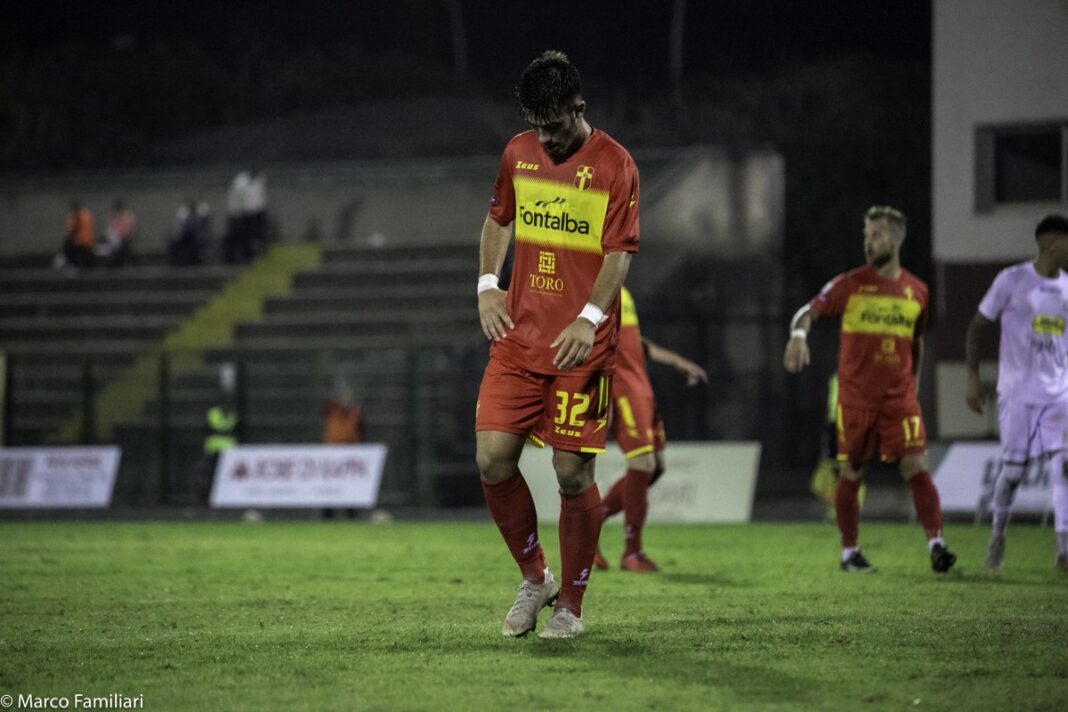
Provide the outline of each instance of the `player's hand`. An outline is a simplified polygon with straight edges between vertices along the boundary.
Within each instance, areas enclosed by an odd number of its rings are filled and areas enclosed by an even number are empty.
[[[699,383],[703,383],[707,384],[709,381],[708,376],[705,370],[697,364],[683,357],[680,356],[675,366],[678,371],[685,376],[687,386],[694,386]]]
[[[969,409],[978,414],[983,414],[984,401],[981,382],[978,375],[974,373],[969,373],[966,390],[966,401]]]
[[[805,339],[798,337],[792,337],[787,344],[784,356],[784,366],[787,372],[792,373],[798,373],[806,367],[810,362],[810,355],[808,346]]]
[[[555,367],[565,371],[583,363],[591,352],[595,340],[596,328],[591,322],[583,318],[577,318],[561,332],[550,345],[550,347],[559,347],[552,362]]]
[[[488,289],[478,294],[478,305],[481,328],[487,339],[492,340],[507,338],[507,331],[516,327],[507,312],[507,292],[499,289]]]

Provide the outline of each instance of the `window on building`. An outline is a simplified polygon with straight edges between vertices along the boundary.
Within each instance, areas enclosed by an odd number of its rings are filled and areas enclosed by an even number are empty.
[[[976,135],[976,148],[977,188],[976,205],[978,212],[989,212],[999,205],[1018,203],[1041,202],[1068,202],[1068,121],[1047,124],[992,126],[978,127]]]

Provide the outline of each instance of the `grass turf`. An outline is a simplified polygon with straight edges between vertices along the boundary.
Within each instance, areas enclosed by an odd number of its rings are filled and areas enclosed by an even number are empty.
[[[828,709],[1063,709],[1068,701],[1068,576],[1054,572],[1052,530],[1028,526],[1011,528],[1004,573],[993,577],[982,572],[986,528],[951,526],[946,536],[959,557],[958,569],[947,576],[932,575],[917,525],[864,524],[861,533],[866,552],[881,573],[865,576],[838,572],[835,529],[828,524],[656,525],[646,533],[647,550],[665,569],[659,576],[596,571],[584,606],[589,635],[577,641],[509,640],[498,633],[518,576],[492,523],[387,524],[345,523],[8,523],[0,527],[0,693],[72,697],[74,693],[144,695],[144,709],[431,710],[583,709],[588,710]],[[622,530],[607,525],[602,543],[610,560],[618,560]],[[544,528],[542,541],[557,562],[555,528]]]

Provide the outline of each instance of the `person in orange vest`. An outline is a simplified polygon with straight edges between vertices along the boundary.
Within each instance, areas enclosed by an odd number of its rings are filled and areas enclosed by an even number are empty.
[[[354,403],[353,389],[346,382],[338,382],[335,387],[334,398],[328,401],[323,405],[322,412],[324,420],[323,444],[355,444],[363,441],[365,437],[365,430],[362,409]]]
[[[353,390],[350,385],[340,379],[335,385],[333,398],[324,403],[322,411],[324,421],[323,444],[332,445],[356,444],[364,441],[366,436],[365,427],[362,409],[355,404]],[[334,518],[337,510],[325,507],[322,514],[324,519]],[[347,518],[355,518],[356,514],[354,509],[349,508],[344,510]]]
[[[54,263],[55,267],[60,269],[65,268],[72,269],[93,266],[94,260],[95,239],[92,213],[77,200],[73,200],[67,216],[64,237],[62,248]]]

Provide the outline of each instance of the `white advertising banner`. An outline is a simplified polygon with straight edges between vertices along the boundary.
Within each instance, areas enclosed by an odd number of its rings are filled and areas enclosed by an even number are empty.
[[[999,442],[952,443],[936,471],[935,478],[943,511],[965,512],[990,511],[994,482],[999,469],[1000,447]],[[1035,462],[1028,468],[1017,492],[1012,511],[1038,513],[1048,511],[1051,505],[1051,488],[1048,471]]]
[[[746,522],[750,520],[761,451],[759,442],[670,442],[665,453],[666,472],[649,491],[648,522]],[[558,521],[560,506],[559,489],[551,462],[552,450],[527,446],[519,465],[532,493],[540,521]],[[602,497],[626,471],[626,462],[618,448],[610,443],[609,451],[596,457],[596,480]]]
[[[320,507],[342,507],[367,508],[376,506],[388,446],[381,444],[355,445],[261,446],[236,446],[223,451],[217,463],[212,486],[211,505],[218,508],[241,507],[315,508]]]
[[[122,450],[116,446],[88,446],[84,447],[16,447],[0,449],[0,509],[39,508],[106,508],[110,506]]]

